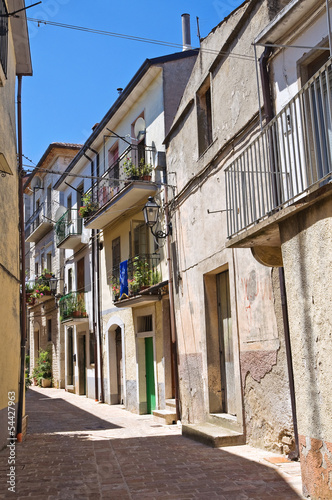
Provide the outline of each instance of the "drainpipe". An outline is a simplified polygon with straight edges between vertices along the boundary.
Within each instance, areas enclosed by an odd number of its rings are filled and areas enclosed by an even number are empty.
[[[100,232],[101,231],[97,230],[96,237],[96,258],[97,262],[96,266],[97,276],[97,308],[98,330],[99,349],[100,359],[100,402],[104,404],[104,393],[103,372],[103,359],[102,352],[103,354],[102,343],[102,334],[101,307],[101,303],[100,296],[101,298],[100,281]]]
[[[294,378],[291,347],[288,314],[286,288],[285,284],[284,267],[279,267],[279,280],[281,297],[283,321],[285,339],[285,343],[289,381],[293,423],[295,442],[295,450],[289,454],[289,458],[296,461],[299,457],[299,449],[298,432],[296,406]],[[272,47],[266,47],[259,61],[261,74],[264,106],[265,114],[267,123],[273,119],[274,115],[272,104],[272,99],[270,85],[269,71],[267,66],[268,64],[268,60],[272,52]],[[277,171],[273,154],[270,157],[270,166],[273,182],[273,192],[275,199],[278,199],[277,194],[277,188],[275,180],[275,175]],[[272,136],[270,136],[270,142],[272,145]]]
[[[26,332],[26,303],[25,280],[25,237],[24,218],[23,195],[23,166],[22,143],[22,112],[21,101],[22,79],[22,75],[18,75],[17,104],[17,112],[18,156],[19,207],[20,246],[21,262],[21,286],[22,290],[21,295],[21,305],[20,309],[21,329],[20,366],[19,396],[18,403],[17,426],[17,441],[22,442],[23,436],[22,431],[23,423],[24,401],[25,375],[25,354]]]
[[[181,420],[180,401],[179,381],[178,366],[177,339],[175,316],[174,298],[173,285],[173,275],[171,255],[170,237],[168,233],[166,240],[166,254],[168,269],[168,285],[169,291],[170,313],[171,339],[171,348],[173,363],[173,374],[175,390],[176,416],[177,420]],[[167,182],[165,182],[165,218],[166,228],[168,228],[170,222],[169,218],[168,195],[168,189]]]
[[[93,228],[91,235],[92,241],[92,273],[91,271],[92,277],[92,307],[93,319],[92,317],[93,325],[94,346],[95,376],[95,401],[98,402],[98,355],[97,351],[96,328],[96,306],[95,283],[95,231]]]

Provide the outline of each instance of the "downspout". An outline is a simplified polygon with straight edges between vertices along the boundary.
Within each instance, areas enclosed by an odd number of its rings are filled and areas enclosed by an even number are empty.
[[[22,108],[21,103],[22,75],[18,75],[17,104],[17,112],[18,156],[18,177],[19,187],[18,191],[19,199],[19,218],[20,238],[21,270],[21,303],[20,312],[21,326],[20,367],[19,397],[18,402],[17,425],[17,441],[22,443],[23,435],[22,431],[23,427],[24,395],[25,381],[25,354],[26,332],[26,303],[25,280],[25,237],[24,218],[23,195],[23,164],[22,141]]]
[[[168,233],[166,237],[166,256],[168,268],[168,285],[169,291],[170,313],[171,341],[171,350],[173,362],[173,374],[175,390],[176,416],[177,420],[181,420],[180,397],[179,385],[178,362],[177,341],[177,337],[175,317],[173,282],[173,273],[171,255],[170,237]],[[168,195],[168,187],[166,181],[165,186],[165,218],[166,228],[168,228],[170,223],[169,218]]]
[[[285,284],[284,267],[279,267],[279,279],[281,298],[283,322],[285,339],[285,343],[289,381],[293,424],[295,443],[295,450],[289,454],[289,458],[293,460],[299,460],[299,445],[297,420],[295,391],[293,367],[288,314],[286,288]],[[268,64],[268,60],[272,52],[272,47],[266,47],[259,61],[261,74],[263,98],[266,121],[268,123],[273,119],[274,115],[272,104],[272,99],[270,85],[269,71],[267,66]],[[275,198],[278,199],[277,187],[275,180],[276,166],[274,162],[274,156],[270,155],[271,161],[270,165],[273,182],[273,193]],[[272,136],[270,136],[270,141],[272,141]]]
[[[101,311],[100,288],[100,233],[97,229],[96,242],[96,252],[97,266],[96,264],[97,272],[97,308],[98,330],[99,334],[98,337],[99,343],[100,365],[100,403],[104,403],[104,394],[103,371],[103,360],[102,337],[102,330]]]
[[[91,235],[92,241],[92,274],[92,307],[93,319],[92,317],[93,325],[94,348],[95,374],[95,402],[99,401],[98,394],[98,355],[97,350],[96,327],[96,305],[95,282],[95,231],[93,228]]]

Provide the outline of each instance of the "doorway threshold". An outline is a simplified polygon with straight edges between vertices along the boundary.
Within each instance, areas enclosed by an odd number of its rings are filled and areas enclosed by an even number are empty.
[[[245,437],[243,433],[231,430],[208,422],[197,424],[182,424],[182,435],[212,447],[217,448],[221,447],[241,445],[245,444]]]

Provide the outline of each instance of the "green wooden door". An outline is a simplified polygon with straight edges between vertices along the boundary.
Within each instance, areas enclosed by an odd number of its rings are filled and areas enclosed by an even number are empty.
[[[145,340],[145,349],[146,371],[146,381],[147,403],[147,413],[151,414],[155,408],[156,399],[155,396],[155,390],[154,369],[154,365],[153,342],[153,338],[148,336]]]

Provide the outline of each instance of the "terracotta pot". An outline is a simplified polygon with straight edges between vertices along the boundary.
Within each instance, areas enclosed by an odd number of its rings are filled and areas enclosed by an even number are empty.
[[[145,181],[151,181],[151,175],[145,175],[141,178]]]

